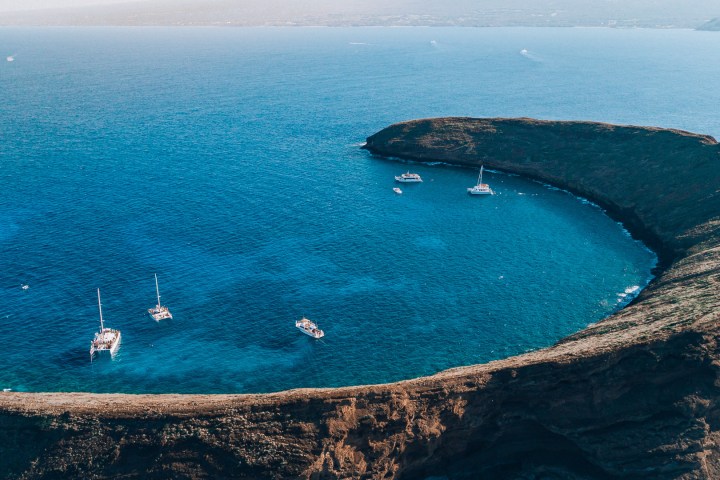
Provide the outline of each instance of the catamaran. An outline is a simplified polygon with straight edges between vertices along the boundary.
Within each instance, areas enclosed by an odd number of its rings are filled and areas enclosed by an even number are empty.
[[[100,331],[95,333],[94,338],[91,343],[90,351],[91,359],[96,352],[109,351],[111,355],[115,354],[120,343],[121,339],[121,331],[104,327],[99,288],[97,289],[98,297],[98,304],[100,319]]]
[[[408,171],[409,172],[394,177],[396,181],[403,183],[409,183],[422,182],[422,180],[419,174],[415,173],[411,173]]]
[[[148,309],[148,312],[155,321],[160,321],[166,319],[171,319],[173,318],[167,306],[162,306],[160,300],[159,289],[158,285],[157,274],[155,274],[155,278],[157,299],[157,304],[155,307]]]
[[[324,336],[324,332],[320,329],[318,327],[315,323],[308,319],[303,317],[299,320],[297,320],[295,325],[299,330],[308,335],[314,338],[318,339]]]
[[[482,183],[482,179],[483,171],[484,166],[481,167],[477,183],[476,185],[470,188],[467,188],[467,192],[472,195],[494,195],[493,191],[488,184]]]

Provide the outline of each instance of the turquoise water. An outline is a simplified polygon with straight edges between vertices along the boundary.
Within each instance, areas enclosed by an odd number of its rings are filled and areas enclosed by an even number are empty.
[[[14,54],[14,62],[0,61],[0,180],[0,387],[31,391],[66,390],[109,392],[249,392],[394,381],[457,366],[492,360],[547,346],[620,308],[648,279],[656,258],[599,209],[566,193],[514,176],[485,172],[497,196],[473,199],[464,192],[478,172],[439,165],[407,165],[373,158],[359,147],[367,136],[391,123],[411,118],[451,115],[584,119],[674,127],[714,134],[720,133],[715,107],[720,102],[718,62],[709,61],[720,46],[720,35],[687,31],[571,29],[256,29],[168,28],[64,29],[0,28],[0,59]],[[88,345],[98,324],[95,288],[102,288],[105,323],[123,331],[123,342],[116,357],[89,361]],[[162,298],[176,318],[156,324],[145,312],[155,303],[153,273],[158,273]],[[317,321],[327,336],[319,342],[301,334],[292,325],[302,314]],[[401,197],[392,193],[393,176],[410,169],[423,175],[424,184],[403,186]]]

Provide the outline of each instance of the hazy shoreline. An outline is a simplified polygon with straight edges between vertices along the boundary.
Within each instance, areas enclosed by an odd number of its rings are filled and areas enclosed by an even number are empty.
[[[355,4],[338,4],[329,0],[288,4],[282,0],[205,0],[181,0],[177,1],[157,0],[126,1],[104,0],[66,0],[63,6],[43,0],[26,0],[21,4],[14,4],[12,0],[0,1],[0,25],[7,26],[265,26],[320,26],[337,27],[366,26],[509,27],[598,27],[621,28],[700,28],[713,23],[720,14],[720,8],[711,0],[699,0],[691,5],[677,0],[660,0],[656,2],[637,0],[622,3],[585,0],[541,0],[528,4],[522,0],[487,0],[480,6],[470,0],[458,0],[451,4],[441,5],[420,0],[368,0]]]

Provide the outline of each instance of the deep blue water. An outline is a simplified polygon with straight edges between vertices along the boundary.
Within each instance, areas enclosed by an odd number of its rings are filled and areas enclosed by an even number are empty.
[[[248,392],[393,381],[542,348],[614,312],[648,281],[656,258],[599,209],[568,194],[518,177],[488,172],[485,178],[499,194],[489,198],[470,198],[464,190],[475,182],[477,172],[439,165],[407,165],[372,158],[359,147],[367,136],[395,121],[428,116],[529,116],[554,119],[584,119],[681,128],[718,135],[720,63],[712,61],[720,47],[720,34],[677,30],[360,28],[352,29],[91,28],[65,29],[2,28],[0,38],[0,387],[15,389],[144,392]],[[105,323],[124,332],[118,356],[90,361],[87,348],[98,323],[95,288],[102,289]],[[145,312],[155,303],[153,274],[157,272],[163,297],[176,319],[157,324]],[[303,314],[317,321],[327,336],[318,342],[294,330],[293,322]],[[424,176],[424,184],[403,186],[403,196],[393,194],[393,176],[410,169]]]

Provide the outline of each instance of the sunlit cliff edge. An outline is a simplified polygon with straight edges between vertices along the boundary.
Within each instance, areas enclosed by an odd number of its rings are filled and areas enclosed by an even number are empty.
[[[397,123],[368,138],[365,148],[377,156],[499,169],[538,179],[592,199],[660,253],[662,263],[655,279],[626,309],[546,349],[486,364],[453,369],[436,375],[392,384],[316,390],[297,390],[266,395],[105,395],[74,393],[0,393],[0,478],[422,478],[432,476],[455,478],[631,479],[720,478],[720,239],[720,146],[712,137],[675,130],[594,123],[506,119],[440,118]]]

